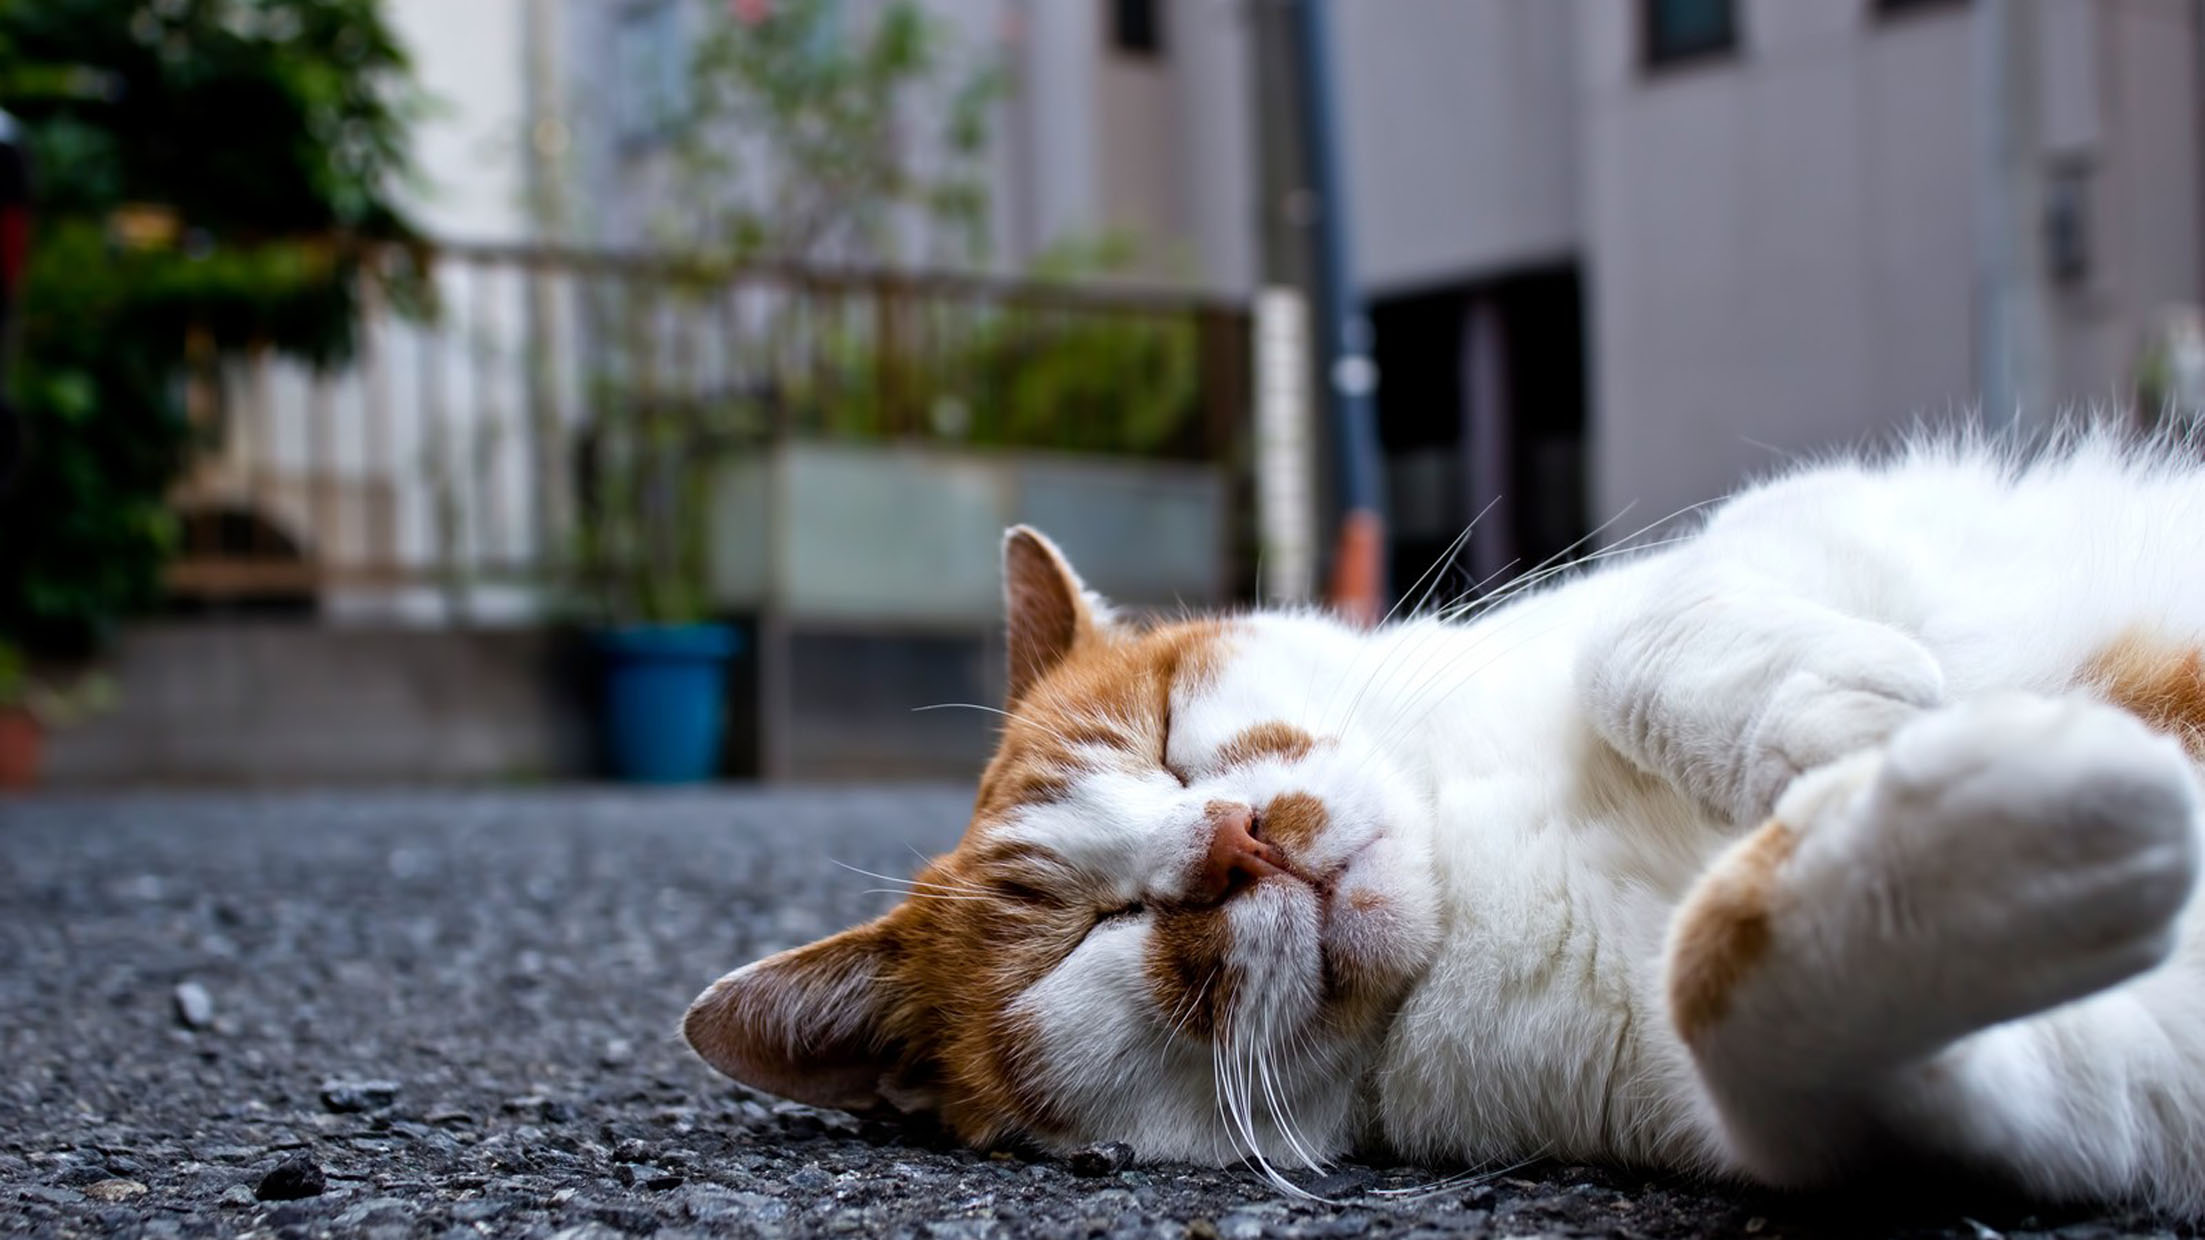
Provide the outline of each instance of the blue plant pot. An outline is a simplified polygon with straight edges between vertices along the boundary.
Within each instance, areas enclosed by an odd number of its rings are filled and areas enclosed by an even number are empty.
[[[593,639],[604,667],[603,736],[610,773],[625,781],[651,783],[688,783],[709,779],[717,771],[723,724],[723,692],[726,664],[740,647],[740,634],[730,626],[714,624],[664,625],[628,625],[598,632]]]

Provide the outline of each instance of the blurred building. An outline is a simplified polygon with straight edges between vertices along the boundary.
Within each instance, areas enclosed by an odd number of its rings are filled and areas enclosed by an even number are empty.
[[[2199,4],[2189,0],[1390,0],[1337,6],[1333,21],[1354,249],[1375,324],[1398,568],[1417,568],[1490,504],[1472,559],[1478,574],[1554,552],[1628,506],[1619,530],[1712,497],[1791,455],[1875,438],[1904,423],[1972,409],[1983,384],[1987,306],[1985,65],[1989,19],[2037,8],[2030,72],[2009,99],[2032,114],[2002,122],[2037,151],[2021,226],[2030,326],[2026,417],[2125,400],[2152,326],[2205,292]],[[1145,273],[1239,301],[1294,272],[1295,170],[1278,167],[1285,118],[1279,0],[925,0],[966,63],[999,63],[1012,84],[995,115],[989,177],[993,263],[1014,272],[1064,240],[1121,232],[1140,239]],[[593,247],[644,248],[671,189],[661,119],[678,107],[698,23],[737,18],[701,0],[393,0],[440,111],[422,130],[425,222],[447,240],[527,241],[544,231],[528,204],[547,163],[567,169],[557,228]],[[838,0],[842,20],[859,24],[881,0]]]
[[[1357,266],[1375,329],[1397,583],[1407,584],[1481,511],[1466,580],[1543,559],[1625,512],[1603,539],[1710,498],[1785,460],[1971,409],[1992,376],[2034,422],[2063,407],[2128,401],[2140,361],[2170,338],[2193,342],[2205,287],[2204,4],[2176,0],[1333,0],[1337,99]],[[780,0],[387,0],[439,109],[421,126],[419,219],[442,242],[440,324],[374,320],[357,374],[317,377],[275,366],[231,385],[246,396],[224,475],[299,556],[289,589],[352,634],[164,632],[125,701],[200,712],[202,680],[239,699],[234,726],[188,730],[152,710],[83,733],[78,770],[228,775],[236,768],[443,774],[574,769],[581,747],[571,705],[546,702],[542,634],[386,655],[372,625],[531,624],[544,613],[543,568],[567,551],[572,509],[560,486],[606,335],[579,313],[587,280],[634,276],[599,260],[656,246],[653,218],[678,202],[664,119],[678,109],[699,24],[754,16]],[[1203,327],[1207,418],[1246,423],[1247,388],[1215,379],[1258,291],[1297,279],[1312,206],[1294,162],[1282,0],[920,0],[955,33],[953,55],[1007,73],[986,156],[991,265],[1015,274],[1067,240],[1136,236],[1142,278],[1184,286]],[[856,729],[929,701],[992,701],[993,532],[1006,517],[1044,521],[1108,589],[1201,603],[1221,590],[1216,539],[1172,537],[1163,514],[1216,512],[1219,451],[1190,474],[987,471],[938,456],[813,458],[800,488],[835,519],[730,503],[720,525],[782,542],[719,540],[716,584],[805,563],[815,603],[758,605],[756,615],[822,622],[754,661],[766,727],[822,756],[860,752],[872,768],[959,769],[986,741],[979,724],[932,749],[908,728]],[[333,713],[267,688],[313,680],[282,669],[344,666],[330,701],[391,703],[352,734],[296,724]],[[736,377],[697,336],[667,356],[721,394]],[[844,24],[862,23],[884,0],[829,0]],[[1156,546],[1187,553],[1182,576],[1154,574]],[[766,296],[733,313],[770,320],[792,304]],[[2205,383],[2163,358],[2161,386]],[[716,600],[736,615],[753,609],[743,585]],[[924,161],[925,116],[903,128]],[[959,409],[935,393],[920,420]]]
[[[1627,506],[1644,521],[1712,497],[1792,454],[1876,438],[1898,424],[1970,410],[1978,397],[1986,288],[1978,249],[1985,224],[1985,25],[1996,7],[1979,0],[1392,0],[1335,7],[1337,73],[1356,254],[1378,332],[1383,430],[1402,561],[1415,564],[1498,497],[1479,559],[1545,556]],[[1143,237],[1150,270],[1243,298],[1283,265],[1265,230],[1292,226],[1293,195],[1264,191],[1265,128],[1290,114],[1266,74],[1280,59],[1275,0],[926,0],[976,48],[996,48],[1016,82],[997,125],[995,253],[1013,267],[1063,238],[1120,229]],[[2148,327],[2166,307],[2200,300],[2201,8],[2190,0],[2032,0],[2039,8],[2018,133],[2036,146],[2036,352],[2030,416],[2123,400]],[[652,95],[674,88],[688,0],[567,0],[576,65],[619,115],[648,115]],[[631,128],[609,161],[603,223],[616,236],[642,216],[652,150]]]

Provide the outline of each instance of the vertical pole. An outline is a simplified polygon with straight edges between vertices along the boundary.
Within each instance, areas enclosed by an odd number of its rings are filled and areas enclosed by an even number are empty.
[[[1312,258],[1315,340],[1322,383],[1328,394],[1334,430],[1337,495],[1343,514],[1335,555],[1331,594],[1335,606],[1346,616],[1366,624],[1377,621],[1386,589],[1383,481],[1373,398],[1377,380],[1369,322],[1362,310],[1352,254],[1348,202],[1339,167],[1330,52],[1329,0],[1291,0],[1294,20],[1290,33],[1297,73],[1296,100],[1303,160],[1313,201]]]
[[[1254,362],[1256,394],[1256,470],[1261,586],[1265,602],[1292,604],[1305,602],[1314,594],[1317,534],[1314,527],[1313,458],[1308,377],[1308,319],[1306,302],[1299,291],[1288,287],[1266,287],[1257,293]]]
[[[564,498],[564,471],[555,375],[554,292],[540,255],[532,255],[524,267],[523,375],[526,412],[520,420],[527,466],[527,550],[516,556],[539,574],[550,568],[569,514]],[[524,50],[524,172],[530,239],[537,248],[556,244],[564,238],[563,200],[558,188],[559,161],[567,149],[567,129],[562,115],[556,47],[556,3],[552,0],[521,0]]]
[[[1977,196],[1978,340],[1978,393],[1986,426],[1993,431],[2022,431],[2028,417],[2041,411],[2048,392],[2049,319],[2046,304],[2042,228],[2044,209],[2039,103],[2041,73],[2038,0],[2000,0],[1976,6],[1976,75],[1980,135]]]
[[[1499,587],[1518,554],[1511,499],[1517,493],[1510,475],[1513,456],[1510,384],[1507,362],[1507,324],[1493,295],[1474,295],[1465,306],[1460,347],[1462,416],[1460,439],[1466,458],[1463,476],[1471,482],[1461,520],[1472,523],[1468,554],[1475,580],[1488,589]]]

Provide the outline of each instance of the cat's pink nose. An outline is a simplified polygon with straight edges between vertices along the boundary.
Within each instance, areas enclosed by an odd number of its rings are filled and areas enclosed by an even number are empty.
[[[1264,877],[1287,872],[1275,850],[1258,836],[1258,823],[1253,809],[1245,804],[1217,803],[1208,808],[1208,820],[1213,830],[1207,856],[1189,894],[1193,903],[1216,904]]]

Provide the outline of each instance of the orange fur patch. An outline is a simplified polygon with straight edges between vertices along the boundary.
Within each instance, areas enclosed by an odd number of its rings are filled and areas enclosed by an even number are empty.
[[[1252,763],[1270,757],[1277,757],[1290,762],[1305,756],[1316,744],[1316,738],[1302,729],[1286,723],[1274,721],[1255,725],[1238,733],[1221,748],[1218,760],[1220,766],[1227,769]]]
[[[1152,768],[1161,763],[1173,691],[1198,688],[1216,673],[1228,625],[1198,620],[1141,631],[1113,626],[1087,630],[1014,701],[996,752],[981,780],[973,820],[958,847],[923,870],[915,894],[889,916],[903,924],[892,977],[906,1013],[895,1033],[934,1078],[943,1123],[967,1142],[986,1146],[1015,1131],[1046,1132],[1062,1125],[1033,1070],[1039,1049],[1031,1023],[1018,1020],[1012,1003],[1070,952],[1111,900],[1107,892],[1072,889],[1077,880],[1026,844],[1006,844],[990,829],[1021,806],[1061,798],[1080,769],[1110,763]],[[1208,1014],[1222,1012],[1230,989],[1215,967],[1223,958],[1224,921],[1160,913],[1147,968],[1157,999],[1189,1014],[1188,1030],[1210,1028]],[[927,899],[929,891],[957,897],[978,889],[989,897]]]
[[[2129,711],[2151,727],[2177,738],[2194,759],[2205,760],[2205,649],[2196,643],[2172,641],[2148,629],[2132,629],[2108,644],[2086,662],[2076,682],[2116,707]]]
[[[1161,764],[1173,688],[1197,689],[1215,675],[1229,626],[1220,621],[1192,621],[1129,634],[1107,630],[1084,637],[1010,705],[1012,713],[993,759],[983,774],[976,806],[975,828],[1034,798],[1032,790],[1062,785],[1066,775],[1093,760],[1081,748],[1116,752],[1130,763]]]
[[[1680,1035],[1689,1043],[1721,1019],[1728,1011],[1735,988],[1766,954],[1772,941],[1771,908],[1777,885],[1777,872],[1797,847],[1797,835],[1783,823],[1771,820],[1727,853],[1693,890],[1680,912],[1670,948],[1668,988],[1671,1016]]]
[[[1118,899],[1102,878],[1070,872],[1052,853],[994,830],[1018,808],[1063,798],[1084,769],[1160,770],[1174,693],[1198,690],[1215,676],[1230,629],[1226,622],[1202,620],[1143,628],[1097,618],[1060,554],[1038,534],[1019,528],[1006,539],[1010,700],[1004,731],[981,780],[971,823],[955,849],[925,865],[904,902],[875,922],[768,961],[702,998],[684,1026],[710,1061],[736,1077],[836,1105],[862,1105],[876,1093],[901,1105],[929,1108],[962,1140],[986,1147],[1014,1133],[1048,1134],[1069,1128],[1042,1078],[1038,1027],[1017,1000],[1070,953]],[[1230,932],[1218,910],[1158,909],[1146,970],[1160,1002],[1188,1016],[1188,1030],[1211,1030],[1229,1003],[1231,979],[1220,976]]]
[[[1214,1035],[1231,1004],[1237,979],[1225,967],[1231,942],[1224,907],[1158,909],[1152,923],[1143,963],[1153,1002],[1179,1032],[1194,1038]]]
[[[1262,837],[1285,850],[1289,856],[1299,857],[1307,851],[1328,824],[1329,816],[1322,801],[1307,792],[1289,792],[1277,796],[1263,808],[1260,821]]]

